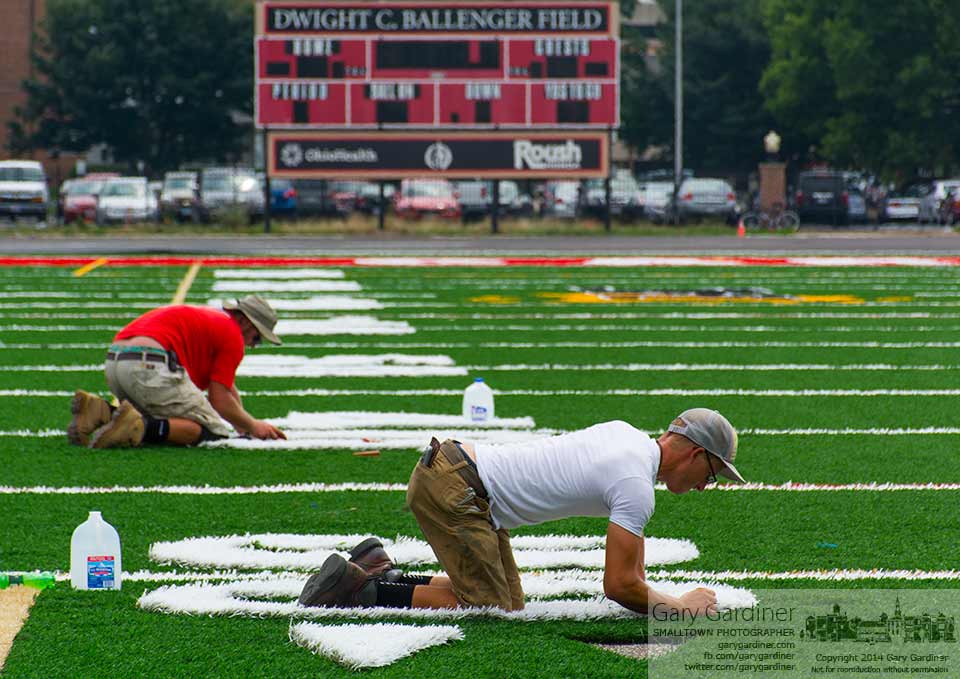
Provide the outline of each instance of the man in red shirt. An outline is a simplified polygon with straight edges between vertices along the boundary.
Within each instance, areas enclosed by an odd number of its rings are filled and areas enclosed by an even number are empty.
[[[105,372],[109,388],[121,403],[115,410],[105,400],[81,390],[76,392],[70,407],[74,417],[68,429],[69,442],[94,448],[133,447],[146,443],[187,445],[230,436],[225,419],[240,433],[260,439],[285,439],[283,432],[267,422],[255,418],[246,411],[234,382],[236,371],[247,347],[254,347],[264,339],[275,344],[282,343],[273,331],[277,321],[276,313],[262,297],[252,295],[224,304],[224,310],[182,305],[162,307],[142,315],[117,333],[107,353]]]

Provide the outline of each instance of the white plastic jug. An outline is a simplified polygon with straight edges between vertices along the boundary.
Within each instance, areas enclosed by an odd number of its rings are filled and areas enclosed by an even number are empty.
[[[90,511],[88,519],[76,528],[71,539],[71,582],[74,589],[90,590],[99,589],[120,589],[122,568],[120,539],[116,530],[102,518],[100,511]]]
[[[472,422],[486,422],[494,418],[494,395],[490,387],[484,382],[483,378],[476,378],[474,382],[466,388],[463,399],[462,412],[464,418]]]

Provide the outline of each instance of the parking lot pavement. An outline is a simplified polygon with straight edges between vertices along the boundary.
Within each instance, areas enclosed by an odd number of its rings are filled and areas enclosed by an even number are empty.
[[[944,232],[942,227],[918,229],[858,227],[835,229],[803,226],[797,234],[790,236],[679,236],[675,237],[606,235],[569,237],[559,236],[528,237],[512,236],[457,237],[347,236],[241,236],[175,237],[171,236],[74,238],[50,237],[0,239],[0,255],[81,255],[100,256],[130,254],[273,255],[440,255],[518,254],[532,256],[600,254],[614,255],[667,254],[687,255],[756,254],[873,254],[960,255],[960,233]]]

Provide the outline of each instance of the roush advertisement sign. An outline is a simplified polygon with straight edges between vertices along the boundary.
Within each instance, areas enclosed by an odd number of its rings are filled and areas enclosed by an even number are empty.
[[[605,177],[608,165],[609,137],[604,132],[548,132],[523,134],[518,132],[458,133],[328,133],[271,131],[268,137],[269,175],[274,176],[335,178],[344,176],[386,179],[433,176],[455,178],[489,177],[494,178],[574,178]]]

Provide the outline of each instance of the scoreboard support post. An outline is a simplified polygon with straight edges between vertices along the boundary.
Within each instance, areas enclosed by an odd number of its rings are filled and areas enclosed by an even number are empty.
[[[500,196],[500,182],[498,179],[494,179],[492,183],[491,221],[491,233],[496,235],[499,231],[499,218]]]
[[[386,205],[385,200],[384,181],[379,179],[378,184],[378,230],[383,231],[385,230],[385,219]]]
[[[263,128],[263,153],[264,165],[263,169],[264,175],[264,233],[269,234],[271,231],[271,187],[269,166],[268,153],[268,145],[269,141],[268,132],[268,128]]]

